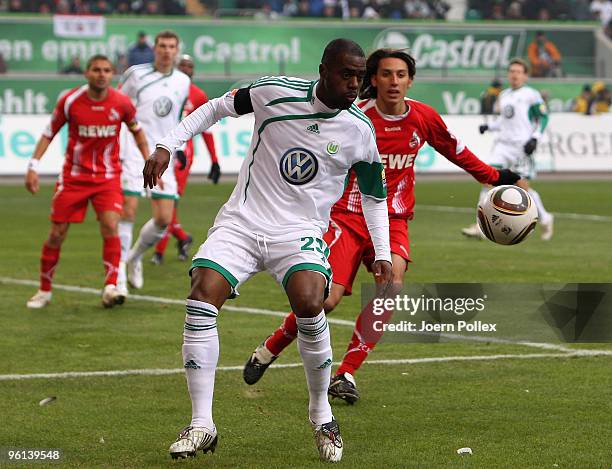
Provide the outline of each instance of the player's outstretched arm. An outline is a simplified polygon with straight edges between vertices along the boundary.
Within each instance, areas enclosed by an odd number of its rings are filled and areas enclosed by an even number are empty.
[[[171,154],[178,148],[198,134],[203,132],[220,120],[225,117],[237,117],[254,111],[251,101],[249,88],[243,88],[227,93],[222,97],[213,99],[201,106],[184,119],[163,139],[156,146],[166,149]]]
[[[37,143],[31,159],[28,164],[28,169],[25,178],[25,184],[26,188],[30,193],[35,194],[39,191],[39,185],[38,166],[42,157],[48,148],[51,142],[49,138],[42,136]]]

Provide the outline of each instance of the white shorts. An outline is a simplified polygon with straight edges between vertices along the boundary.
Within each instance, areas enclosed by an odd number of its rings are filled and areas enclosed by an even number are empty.
[[[491,166],[502,169],[509,169],[515,172],[525,179],[534,179],[536,175],[535,165],[532,156],[526,155],[523,148],[524,144],[497,141],[493,148],[492,154],[488,161]]]
[[[228,282],[233,290],[230,299],[238,295],[238,287],[259,271],[267,271],[284,289],[290,277],[294,272],[306,270],[318,272],[326,278],[325,296],[327,297],[332,279],[332,271],[328,262],[329,248],[322,238],[311,236],[302,236],[306,233],[297,233],[277,239],[255,233],[237,225],[214,226],[209,230],[207,240],[202,244],[193,258],[191,270],[197,267],[211,268],[221,274]]]
[[[126,139],[134,139],[129,134],[124,138],[122,133],[121,148],[122,176],[121,175],[122,188],[124,195],[141,197],[145,195],[143,173],[144,166],[145,162],[140,152],[133,141],[126,141]],[[149,191],[153,199],[167,198],[170,199],[178,199],[178,187],[174,171],[174,163],[172,160],[167,169],[162,176],[163,189],[158,185]]]

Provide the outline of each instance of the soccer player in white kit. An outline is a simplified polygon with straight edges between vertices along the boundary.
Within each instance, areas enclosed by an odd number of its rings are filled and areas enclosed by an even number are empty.
[[[495,105],[500,115],[492,123],[480,125],[479,130],[481,134],[487,131],[499,132],[499,136],[496,138],[489,164],[499,169],[505,168],[510,169],[523,177],[515,184],[528,191],[537,207],[540,225],[542,229],[541,236],[542,240],[550,240],[552,236],[554,216],[545,209],[540,196],[534,189],[529,186],[529,180],[535,178],[536,172],[532,155],[542,134],[548,123],[548,116],[546,104],[538,91],[526,85],[528,77],[528,66],[522,59],[513,59],[510,63],[508,70],[508,79],[510,87],[501,92]],[[476,223],[462,230],[463,234],[469,237],[484,237]],[[482,187],[479,200],[482,200],[490,188]]]
[[[179,51],[179,38],[173,31],[162,31],[155,37],[154,54],[155,59],[153,63],[132,66],[124,74],[120,83],[120,90],[131,98],[137,110],[137,115],[151,148],[181,121],[183,106],[189,95],[190,79],[187,75],[174,68],[176,57]],[[143,176],[144,160],[137,150],[133,138],[126,134],[121,143],[122,173],[122,186],[124,194],[124,203],[122,219],[118,226],[121,243],[121,261],[117,286],[127,297],[126,270],[127,263],[127,279],[134,288],[143,287],[142,258],[143,253],[158,242],[172,218],[174,204],[178,196],[176,179],[172,168],[166,171],[159,185],[151,189],[152,209],[152,218],[143,225],[136,243],[132,246],[132,230],[139,198],[143,195]]]
[[[183,358],[192,405],[192,420],[170,447],[172,458],[191,456],[199,450],[212,451],[217,445],[217,432],[212,417],[214,376],[219,353],[216,320],[219,310],[226,300],[237,293],[238,287],[257,272],[266,270],[283,286],[297,318],[298,346],[304,365],[309,393],[309,414],[320,459],[337,462],[342,458],[343,443],[327,397],[331,374],[332,355],[329,330],[323,307],[325,294],[331,283],[331,272],[327,259],[329,249],[322,239],[327,228],[332,205],[340,198],[350,168],[357,173],[365,218],[375,249],[374,275],[383,289],[391,279],[391,260],[384,170],[380,160],[371,123],[354,103],[365,72],[365,58],[362,49],[354,41],[337,39],[327,44],[319,70],[320,79],[316,81],[285,77],[264,77],[247,88],[235,90],[200,107],[159,143],[144,169],[145,186],[152,186],[167,167],[173,150],[222,118],[253,112],[255,117],[254,135],[236,186],[229,200],[220,210],[206,240],[194,257],[191,273],[192,290],[187,301],[183,340]]]

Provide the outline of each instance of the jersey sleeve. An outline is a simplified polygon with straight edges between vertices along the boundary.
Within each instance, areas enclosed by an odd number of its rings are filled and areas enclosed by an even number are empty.
[[[65,106],[66,100],[70,93],[65,93],[59,100],[52,114],[51,119],[49,123],[43,133],[43,136],[51,140],[54,138],[54,137],[68,120],[68,116],[65,115]]]
[[[356,176],[359,189],[362,195],[369,196],[378,200],[386,200],[387,195],[387,191],[384,167],[381,161],[373,133],[368,130],[364,132],[362,137],[364,153],[362,160],[354,164],[351,169],[353,170]]]
[[[427,126],[427,141],[436,151],[453,163],[472,175],[475,179],[484,184],[490,184],[495,182],[499,179],[499,174],[498,170],[486,164],[477,157],[456,137],[452,134],[439,114],[432,108],[428,107],[423,110],[423,119]]]
[[[120,80],[118,87],[119,90],[130,98],[135,100],[135,96],[137,89],[137,80],[136,73],[132,67],[124,72]]]
[[[533,96],[531,102],[528,112],[529,121],[536,124],[536,128],[532,135],[533,138],[540,138],[547,125],[549,120],[547,107],[540,93],[534,90]]]

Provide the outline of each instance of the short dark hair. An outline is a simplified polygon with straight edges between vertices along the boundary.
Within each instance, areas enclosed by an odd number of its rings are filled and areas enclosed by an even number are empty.
[[[180,43],[179,37],[174,31],[170,30],[163,30],[158,33],[155,37],[154,45],[158,44],[158,40],[163,38],[166,39],[172,38],[176,39],[177,45]]]
[[[105,55],[101,54],[97,54],[92,56],[88,59],[88,60],[86,64],[86,70],[89,70],[95,61],[99,61],[101,60],[109,62],[114,69],[114,67],[112,61]]]
[[[416,73],[416,63],[414,58],[409,53],[404,50],[398,49],[379,49],[371,53],[366,62],[366,74],[359,95],[360,99],[375,99],[377,96],[377,89],[371,85],[371,77],[376,75],[378,70],[379,64],[382,59],[389,58],[395,58],[403,60],[407,64],[409,78],[413,80]]]
[[[321,63],[328,65],[336,61],[341,54],[345,53],[354,56],[361,57],[365,57],[365,53],[359,44],[349,39],[341,38],[337,38],[328,43],[324,50]]]
[[[529,67],[525,60],[524,60],[520,58],[512,58],[508,66],[508,70],[512,65],[516,64],[521,65],[523,68],[525,73],[528,74],[529,72]]]

